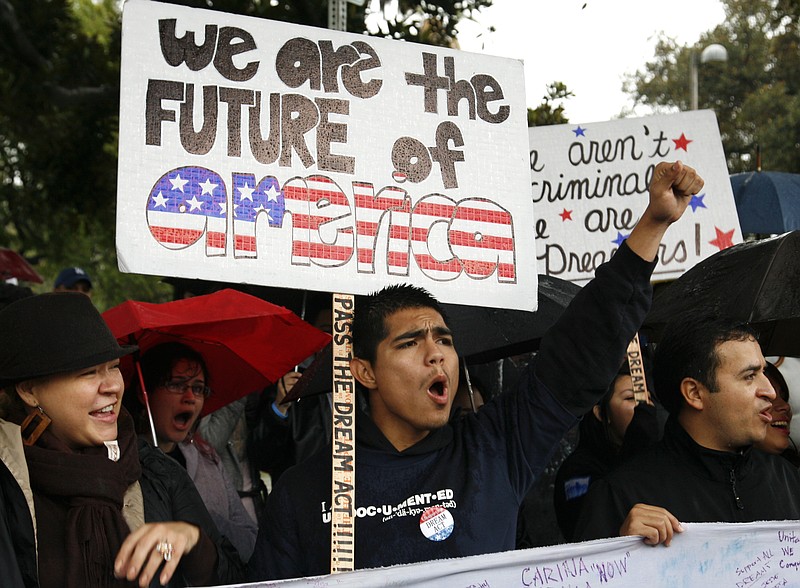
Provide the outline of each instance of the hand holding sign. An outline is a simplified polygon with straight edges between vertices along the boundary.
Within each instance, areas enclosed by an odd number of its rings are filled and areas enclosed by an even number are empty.
[[[650,261],[655,260],[663,236],[669,226],[681,218],[689,203],[690,198],[703,187],[704,181],[695,170],[679,161],[673,163],[661,162],[656,166],[649,188],[649,203],[640,220],[627,240],[629,247],[643,259]]]
[[[620,536],[644,536],[644,542],[650,545],[657,545],[662,543],[666,546],[670,546],[674,533],[683,532],[683,528],[677,518],[664,508],[639,503],[633,506],[618,532]]]

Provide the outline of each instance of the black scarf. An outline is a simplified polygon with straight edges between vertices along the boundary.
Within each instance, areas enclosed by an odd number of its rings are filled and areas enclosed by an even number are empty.
[[[76,451],[69,449],[49,431],[45,431],[34,446],[24,447],[33,491],[38,533],[39,579],[42,588],[60,586],[71,588],[131,586],[127,581],[115,579],[113,572],[114,560],[123,541],[130,531],[122,515],[123,498],[127,488],[141,477],[141,471],[132,419],[123,408],[118,419],[118,441],[121,454],[118,462],[111,461],[104,445]]]

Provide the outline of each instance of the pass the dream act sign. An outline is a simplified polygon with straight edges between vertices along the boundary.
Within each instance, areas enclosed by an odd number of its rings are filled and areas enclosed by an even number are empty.
[[[536,308],[536,270],[522,63],[518,61],[140,0],[128,0],[123,15],[117,246],[122,271],[361,294],[401,281],[423,286],[444,301],[529,309]]]

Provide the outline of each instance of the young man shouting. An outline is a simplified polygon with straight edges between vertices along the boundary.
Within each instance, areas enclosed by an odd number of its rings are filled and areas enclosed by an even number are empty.
[[[656,166],[649,190],[649,204],[629,238],[574,299],[555,326],[543,337],[537,358],[517,388],[489,401],[478,413],[449,423],[450,410],[458,385],[458,350],[438,302],[423,290],[405,286],[389,287],[376,294],[357,300],[353,327],[354,355],[349,367],[369,398],[369,412],[356,416],[356,521],[355,568],[369,568],[514,549],[518,505],[541,472],[564,433],[601,397],[622,361],[627,346],[644,319],[651,301],[650,279],[661,239],[669,226],[681,217],[692,195],[700,191],[704,181],[687,165],[663,162]],[[267,513],[251,563],[253,580],[327,574],[330,566],[331,456],[329,450],[285,472],[269,498]]]
[[[649,544],[670,543],[674,533],[682,531],[681,522],[741,522],[800,519],[800,471],[784,458],[754,450],[753,444],[764,439],[772,419],[770,412],[775,393],[764,371],[766,363],[753,331],[726,318],[708,315],[709,308],[674,318],[666,328],[656,350],[654,372],[656,393],[670,414],[662,440],[593,485],[585,501],[577,528],[581,540],[620,535],[642,535]]]

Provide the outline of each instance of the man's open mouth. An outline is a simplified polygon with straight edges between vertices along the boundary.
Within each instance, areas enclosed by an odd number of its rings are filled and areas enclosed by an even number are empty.
[[[430,398],[437,404],[444,405],[448,402],[448,395],[447,380],[445,376],[441,375],[433,380],[427,391]]]

